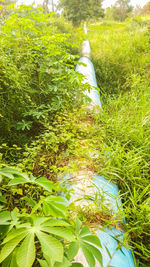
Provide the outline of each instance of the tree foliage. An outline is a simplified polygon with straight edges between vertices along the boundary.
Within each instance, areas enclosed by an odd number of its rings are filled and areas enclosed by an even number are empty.
[[[133,8],[130,4],[130,0],[117,0],[115,4],[115,5],[112,6],[107,8],[106,11],[106,17],[107,19],[111,19],[115,20],[124,21],[130,13],[131,12]]]
[[[65,17],[69,20],[70,20],[76,25],[80,24],[81,21],[84,21],[88,19],[96,19],[102,17],[103,17],[104,13],[102,7],[102,0],[69,0],[71,1],[64,0],[60,0],[60,2],[59,6],[63,8],[64,9],[63,13]]]

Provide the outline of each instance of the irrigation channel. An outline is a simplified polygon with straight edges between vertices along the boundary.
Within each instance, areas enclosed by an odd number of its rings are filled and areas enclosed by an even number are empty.
[[[76,177],[72,178],[72,182],[70,184],[72,174],[66,174],[64,178],[66,184],[68,183],[68,188],[73,188],[74,192],[70,200],[75,202],[81,208],[89,205],[89,201],[85,196],[87,195],[92,197],[93,195],[97,193],[104,197],[104,201],[103,204],[110,208],[113,211],[114,217],[118,210],[122,208],[122,203],[119,197],[119,191],[117,186],[103,177],[97,175],[91,171],[87,169],[87,166],[85,162],[85,166],[82,166],[76,175]],[[119,226],[110,228],[103,228],[103,231],[101,225],[97,225],[97,234],[101,242],[102,247],[100,250],[102,254],[103,262],[103,266],[106,267],[112,266],[117,267],[133,267],[135,266],[131,250],[122,245],[120,248],[118,245],[122,240],[125,233]],[[91,51],[89,41],[85,40],[83,43],[82,52],[82,56],[79,60],[79,65],[78,63],[76,67],[76,71],[84,75],[84,79],[83,83],[88,83],[91,88],[90,92],[87,91],[86,94],[91,98],[91,102],[90,107],[94,107],[99,106],[99,110],[102,108],[100,99],[98,91],[96,90],[97,84],[94,67],[90,59],[90,53]],[[75,259],[76,261],[82,263],[84,267],[89,267],[80,249],[79,252]],[[91,153],[89,150],[91,157],[96,157],[96,151]],[[87,34],[87,29],[84,25],[84,33]],[[100,266],[98,262],[96,262],[96,267]],[[123,219],[124,223],[125,221],[124,217]]]

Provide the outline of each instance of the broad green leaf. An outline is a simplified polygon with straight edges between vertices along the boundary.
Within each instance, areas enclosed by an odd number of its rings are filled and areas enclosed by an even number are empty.
[[[15,174],[16,175],[23,177],[28,180],[29,180],[29,179],[28,175],[17,170],[12,168],[6,167],[5,168],[1,168],[0,171],[0,175],[2,171],[3,172],[2,176],[3,175],[11,179],[13,179]]]
[[[80,237],[83,237],[87,235],[91,235],[91,231],[89,230],[88,226],[84,226],[81,231],[80,233]]]
[[[62,243],[55,238],[54,238],[51,236],[42,232],[38,232],[37,230],[36,234],[41,244],[42,249],[43,253],[55,260],[57,259],[58,262],[62,262],[63,260],[63,253],[64,255],[63,247]]]
[[[86,235],[88,236],[84,236],[80,239],[83,240],[85,242],[96,245],[96,246],[101,247],[101,245],[100,241],[98,237],[93,235]]]
[[[89,244],[85,243],[84,244],[89,251],[90,251],[100,264],[102,267],[103,267],[103,263],[102,256],[101,252],[95,247]]]
[[[95,267],[95,260],[93,255],[91,251],[90,253],[90,250],[87,249],[86,246],[82,245],[81,247],[84,255],[86,259],[86,260],[88,263],[89,267]]]
[[[44,258],[46,261],[49,267],[53,267],[55,262],[57,261],[53,259],[52,258],[45,254],[43,254]]]
[[[4,245],[0,253],[0,263],[10,255],[10,254],[15,248],[19,243],[27,234],[27,232],[26,232],[24,233],[23,233],[19,235],[12,239]]]
[[[44,217],[37,217],[33,215],[32,219],[33,217],[33,225],[36,227],[38,227],[49,219],[50,218]]]
[[[19,248],[18,247],[16,258],[18,266],[20,267],[25,266],[23,267],[28,267],[32,266],[32,265],[35,260],[35,250],[34,237],[34,233],[29,233],[24,240]]]
[[[45,177],[41,177],[41,178],[36,179],[34,183],[37,183],[35,184],[39,185],[49,192],[52,192],[53,187],[53,183],[46,178]]]
[[[25,178],[21,177],[17,177],[13,179],[8,183],[8,186],[13,186],[14,185],[27,183],[27,180]]]
[[[16,261],[16,255],[18,248],[15,248],[15,249],[12,254],[10,265],[9,267],[18,267],[18,265]]]
[[[64,217],[66,216],[67,208],[65,204],[67,203],[61,198],[59,197],[49,197],[47,198],[43,201],[43,210],[45,215],[48,216],[50,215],[59,217],[60,216]]]
[[[4,239],[2,244],[4,244],[8,242],[18,236],[25,233],[26,235],[28,232],[29,231],[25,228],[18,228],[20,229],[11,230],[13,231],[9,232],[5,239]]]
[[[17,249],[18,248],[14,249],[13,253],[10,254],[2,263],[2,267],[18,267],[18,265],[16,261],[16,255]]]
[[[73,233],[72,234],[71,230],[63,228],[57,227],[43,227],[42,225],[41,229],[42,231],[47,232],[53,234],[57,236],[59,236],[69,241],[75,241],[75,237]]]
[[[0,225],[4,225],[9,224],[11,223],[7,222],[11,220],[11,217],[10,212],[6,211],[4,211],[0,213]]]
[[[69,260],[73,260],[76,255],[77,255],[79,248],[79,243],[77,242],[73,242],[69,245],[69,249],[68,247],[66,254],[67,252],[67,256]]]

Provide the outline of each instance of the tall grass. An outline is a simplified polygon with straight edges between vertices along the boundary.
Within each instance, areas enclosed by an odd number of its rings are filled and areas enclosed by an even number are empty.
[[[149,43],[149,35],[148,28],[147,24],[143,23],[142,25],[134,21],[130,22],[115,24],[108,24],[105,22],[99,26],[98,24],[90,26],[89,31],[89,37],[92,48],[92,58],[96,71],[98,82],[100,87],[103,92],[108,93],[119,93],[120,89],[127,90],[128,86],[124,86],[125,81],[132,74],[137,72],[142,75],[146,73],[146,77],[150,79],[150,73],[149,68],[150,64]]]
[[[149,177],[150,171],[150,106],[149,63],[150,56],[148,53],[150,47],[148,34],[148,27],[146,23],[134,27],[135,22],[131,21],[129,23],[108,25],[94,25],[90,26],[89,36],[92,48],[92,58],[94,62],[99,86],[103,91],[103,111],[99,115],[97,127],[101,128],[99,135],[101,142],[101,155],[97,163],[97,171],[109,179],[117,181],[122,197],[127,220],[126,229],[130,235],[133,248],[135,255],[140,266],[150,266],[150,181]]]

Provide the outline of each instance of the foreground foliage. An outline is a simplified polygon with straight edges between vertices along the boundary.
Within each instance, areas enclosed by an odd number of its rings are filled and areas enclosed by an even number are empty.
[[[69,214],[69,209],[70,203],[68,202],[67,189],[61,187],[59,183],[55,184],[43,177],[36,178],[32,175],[28,176],[27,174],[22,173],[15,169],[6,167],[0,169],[1,178],[4,178],[2,190],[2,194],[0,197],[1,204],[0,221],[0,228],[1,232],[0,236],[1,244],[0,261],[3,267],[8,266],[24,266],[29,267],[39,262],[40,266],[62,266],[66,267],[73,266],[72,262],[80,247],[81,248],[90,267],[92,267],[96,258],[102,265],[102,257],[99,249],[101,246],[100,240],[89,230],[88,226],[82,226],[81,222],[78,218],[74,221]]]

